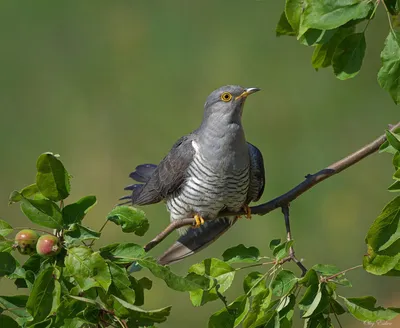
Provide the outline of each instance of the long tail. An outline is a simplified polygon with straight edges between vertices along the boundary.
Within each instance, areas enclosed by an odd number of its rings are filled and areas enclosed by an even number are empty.
[[[237,218],[227,217],[223,217],[215,220],[207,221],[199,228],[188,229],[186,233],[179,238],[158,260],[158,263],[162,265],[167,265],[181,260],[198,252],[216,240],[237,222]]]

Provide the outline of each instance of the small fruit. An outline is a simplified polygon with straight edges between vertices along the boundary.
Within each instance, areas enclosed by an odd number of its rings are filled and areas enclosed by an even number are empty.
[[[39,238],[39,237],[38,233],[33,230],[29,229],[24,229],[20,231],[19,231],[15,237],[15,248],[17,248],[20,253],[26,255],[31,255],[36,252],[36,245]]]
[[[59,239],[56,236],[47,234],[48,235],[42,235],[39,239],[36,245],[36,250],[39,255],[48,257],[56,255],[61,251],[61,247]]]

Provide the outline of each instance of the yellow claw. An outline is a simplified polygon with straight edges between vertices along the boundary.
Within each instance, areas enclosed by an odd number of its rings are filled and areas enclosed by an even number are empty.
[[[195,215],[194,218],[196,222],[194,226],[196,228],[197,228],[204,224],[205,221],[204,220],[200,215]]]
[[[243,207],[243,211],[244,210],[246,214],[246,218],[249,219],[251,219],[251,209],[248,205],[244,205]]]

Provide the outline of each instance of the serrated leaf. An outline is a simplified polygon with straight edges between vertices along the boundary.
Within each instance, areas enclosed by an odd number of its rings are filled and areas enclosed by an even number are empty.
[[[294,241],[295,240],[289,240],[291,241],[286,241],[276,246],[273,250],[273,254],[277,261],[279,261],[283,259],[289,255],[290,247],[293,245]],[[270,246],[271,248],[271,245]]]
[[[208,328],[220,328],[222,327],[231,328],[237,327],[243,320],[249,311],[250,305],[248,298],[244,294],[243,296],[238,297],[235,301],[231,303],[226,307],[215,313],[210,316],[208,323]]]
[[[110,294],[118,297],[132,304],[136,303],[135,302],[135,291],[131,287],[131,282],[129,278],[128,274],[125,268],[120,268],[117,264],[110,262],[108,264],[111,275],[112,282],[110,288]]]
[[[250,292],[252,296],[253,296],[266,289],[265,275],[260,273],[261,272],[250,272],[245,278],[243,282],[243,288],[245,293],[247,294]]]
[[[378,81],[380,85],[384,90],[388,91],[395,103],[398,104],[400,103],[400,78],[399,80],[400,72],[400,32],[389,31],[389,34],[386,39],[384,48],[381,53],[382,66],[378,73]]]
[[[400,238],[400,228],[399,224],[400,212],[400,195],[386,205],[379,216],[374,222],[370,228],[367,234],[366,239],[366,243],[376,252],[387,250],[390,248],[391,252],[395,254],[400,253],[400,245],[395,244]]]
[[[334,0],[327,0],[323,1],[317,0],[308,0],[302,16],[303,16],[302,24],[304,27],[325,30],[333,29],[341,26],[352,20],[363,19],[367,17],[373,9],[374,5],[370,0],[344,0],[340,1]]]
[[[12,318],[6,315],[0,314],[0,327],[9,328],[20,328],[20,325]]]
[[[329,306],[330,302],[330,297],[328,292],[326,288],[326,284],[325,283],[321,283],[318,287],[317,293],[316,294],[312,302],[308,307],[306,312],[303,314],[303,318],[306,318],[320,313],[326,309]]]
[[[222,254],[223,260],[228,263],[254,263],[259,261],[260,254],[259,250],[255,247],[248,247],[248,248],[242,244],[240,244],[236,246],[228,249]]]
[[[274,295],[281,297],[288,293],[297,283],[299,279],[295,276],[293,272],[287,270],[283,270],[281,271],[280,271],[272,282],[271,285],[272,290]]]
[[[26,304],[27,311],[31,314],[34,319],[34,322],[40,322],[44,320],[51,312],[52,307],[53,303],[53,293],[55,286],[55,278],[53,277],[54,269],[53,267],[49,267],[41,272],[36,279],[34,283],[33,287]]]
[[[43,199],[45,198],[41,193],[38,188],[36,184],[33,184],[26,187],[19,191],[14,191],[10,194],[9,199],[9,204],[10,204],[21,201],[23,198],[39,200],[37,199]]]
[[[76,202],[68,205],[63,208],[62,213],[63,219],[65,226],[75,223],[81,223],[81,222],[89,210],[95,206],[97,202],[96,196],[87,196],[82,198]]]
[[[396,317],[398,313],[390,309],[386,309],[382,307],[375,307],[376,300],[373,296],[368,296],[357,298],[346,298],[341,296],[342,300],[343,299],[348,310],[355,318],[361,321],[373,323],[382,320],[391,320]]]
[[[8,235],[12,232],[13,232],[13,229],[10,224],[9,224],[5,221],[0,219],[0,236],[2,236],[4,237]]]
[[[380,255],[374,252],[371,247],[368,247],[368,253],[363,259],[363,266],[366,271],[373,274],[378,275],[390,275],[394,273],[389,273],[394,269],[400,264],[400,252],[396,255]]]
[[[58,230],[62,229],[62,217],[61,212],[59,208],[55,203],[50,200],[45,199],[37,200],[27,199],[23,198],[21,205],[21,210],[32,222],[42,226]]]
[[[65,265],[68,271],[68,274],[74,278],[82,290],[87,290],[93,287],[100,287],[107,291],[111,283],[111,277],[109,269],[105,261],[98,252],[92,252],[92,250],[83,246],[67,249],[67,255],[65,258]]]
[[[302,17],[302,14],[306,5],[306,1],[304,0],[286,0],[285,7],[285,14],[289,23],[294,31],[296,35],[299,34]]]
[[[43,195],[47,198],[54,201],[58,201],[66,198],[69,196],[70,188],[70,177],[64,166],[60,160],[55,156],[51,153],[45,153],[40,155],[37,161],[37,168],[36,183],[38,188]]]
[[[149,227],[149,223],[146,217],[144,212],[138,209],[128,206],[118,206],[111,211],[107,216],[107,219],[115,223],[116,224],[121,226],[123,232],[129,233],[132,232],[139,236],[143,236],[147,231]]]
[[[207,277],[214,282],[214,287],[209,290],[200,289],[196,290],[190,292],[190,298],[194,306],[198,306],[206,304],[208,302],[215,300],[219,298],[218,293],[223,294],[231,285],[233,281],[235,274],[235,269],[226,263],[220,260],[215,258],[210,258],[212,259],[207,259],[199,263],[192,265],[189,270],[189,273],[194,273],[198,275]]]
[[[133,262],[137,259],[141,259],[145,257],[146,253],[143,248],[143,247],[133,243],[114,243],[116,244],[111,244],[107,246],[100,248],[100,253],[102,257],[108,259],[114,263],[124,265],[129,264]]]
[[[353,77],[357,75],[361,68],[363,59],[365,54],[366,46],[365,36],[364,33],[357,33],[346,36],[338,45],[335,50],[332,60],[332,64],[336,77],[342,80],[348,79]]]
[[[332,59],[337,46],[344,38],[351,34],[355,32],[355,26],[347,28],[341,27],[335,30],[335,34],[329,39],[329,41],[323,44],[318,44],[314,49],[311,62],[312,62],[312,66],[316,69],[328,67],[332,64]]]
[[[296,33],[288,21],[284,11],[280,17],[280,19],[276,27],[276,36],[280,36],[284,35],[291,36],[295,36],[296,34]]]
[[[12,274],[15,270],[17,266],[17,263],[15,259],[10,253],[6,252],[0,252],[0,277],[1,277]]]
[[[256,327],[254,324],[262,319],[266,314],[268,308],[270,307],[272,295],[272,290],[268,289],[264,289],[259,291],[252,299],[251,304],[251,308],[248,314],[243,323],[244,328]]]
[[[26,295],[17,295],[13,296],[0,296],[0,304],[11,313],[17,317],[22,318],[27,318],[25,319],[31,318],[30,314],[25,309],[28,298],[28,296]]]
[[[165,321],[170,314],[171,306],[159,309],[153,310],[145,310],[129,303],[115,296],[111,296],[114,300],[114,309],[117,315],[123,318],[129,318],[131,322],[136,324],[139,326],[148,326],[154,323],[160,323]]]
[[[64,239],[66,243],[70,245],[87,240],[99,239],[101,233],[95,231],[76,223],[75,223],[70,226],[68,230],[65,230],[64,235]]]

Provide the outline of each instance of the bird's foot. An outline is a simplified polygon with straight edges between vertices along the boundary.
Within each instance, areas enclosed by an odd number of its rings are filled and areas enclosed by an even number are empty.
[[[203,225],[205,221],[201,216],[196,214],[194,217],[195,221],[195,223],[194,228],[198,228],[202,225]]]
[[[248,205],[244,205],[243,208],[244,212],[245,210],[246,217],[247,219],[251,219],[251,209]]]

